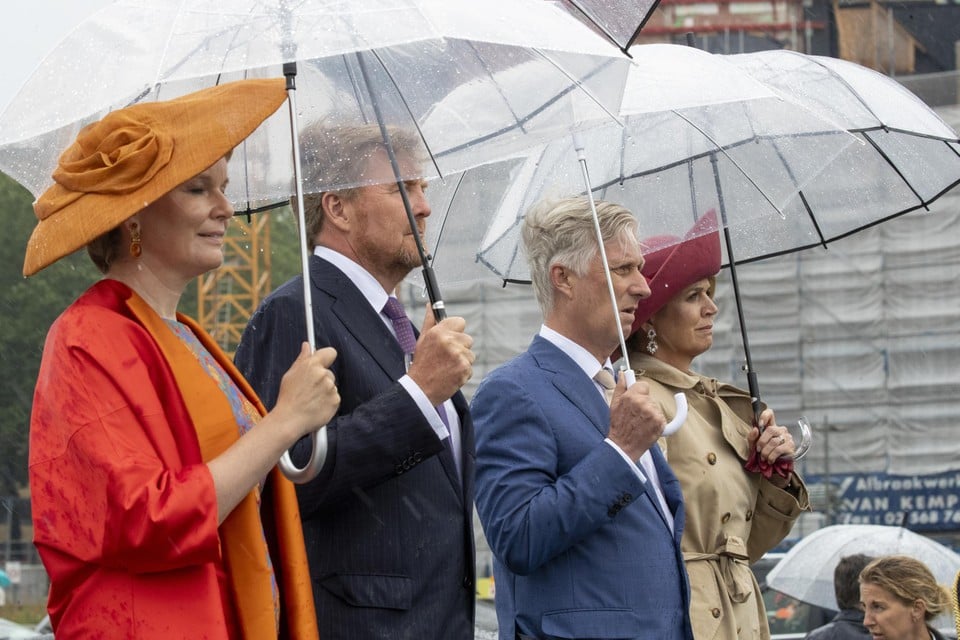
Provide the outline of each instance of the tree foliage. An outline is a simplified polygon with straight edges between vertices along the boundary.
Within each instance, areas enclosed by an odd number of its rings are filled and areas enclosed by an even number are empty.
[[[0,444],[0,495],[14,495],[18,488],[27,485],[27,443],[33,392],[47,330],[58,315],[100,275],[83,251],[69,256],[28,279],[22,277],[22,268],[27,240],[36,223],[30,193],[7,176],[0,174],[0,213],[6,233],[6,241],[0,244],[0,360]]]

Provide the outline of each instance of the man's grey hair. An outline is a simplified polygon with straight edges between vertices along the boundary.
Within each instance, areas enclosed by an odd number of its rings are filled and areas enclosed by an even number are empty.
[[[348,200],[356,196],[360,188],[366,185],[363,177],[371,158],[386,147],[379,125],[330,125],[321,122],[309,126],[301,135],[301,148],[304,173],[312,182],[338,186],[332,190]],[[422,163],[423,147],[419,134],[394,126],[386,126],[391,145],[398,160],[406,158]],[[306,233],[310,250],[314,249],[316,235],[322,230],[324,218],[321,202],[324,192],[304,194],[304,212],[306,223]],[[414,176],[400,176],[406,181]]]
[[[522,228],[522,239],[526,253],[533,288],[542,313],[546,316],[553,309],[554,295],[550,272],[554,265],[562,265],[580,277],[585,275],[592,261],[599,251],[589,200],[584,195],[559,199],[544,200],[534,205],[526,214]],[[604,201],[595,201],[600,229],[604,244],[617,240],[625,242],[629,239],[638,240],[638,224],[631,212],[620,205]]]

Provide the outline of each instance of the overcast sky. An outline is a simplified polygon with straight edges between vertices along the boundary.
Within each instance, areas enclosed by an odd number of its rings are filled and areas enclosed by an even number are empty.
[[[52,49],[73,27],[87,16],[110,3],[110,0],[17,0],[4,3],[3,12],[4,18],[0,23],[0,66],[2,73],[0,84],[0,113],[4,109],[48,51]]]

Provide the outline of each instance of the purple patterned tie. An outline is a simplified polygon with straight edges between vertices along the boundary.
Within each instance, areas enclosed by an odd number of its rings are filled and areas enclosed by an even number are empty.
[[[416,342],[411,321],[406,314],[403,305],[396,297],[390,296],[383,309],[383,311],[392,322],[397,339],[405,355],[409,355],[414,353]]]
[[[406,314],[403,305],[396,297],[390,296],[384,306],[383,311],[392,322],[397,339],[405,355],[410,355],[414,353],[416,342],[411,321]],[[445,426],[449,427],[446,411],[442,404],[436,406],[436,410]]]

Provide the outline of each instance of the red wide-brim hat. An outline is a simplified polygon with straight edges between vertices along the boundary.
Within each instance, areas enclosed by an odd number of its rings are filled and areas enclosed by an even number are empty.
[[[635,318],[630,332],[631,336],[645,322],[685,288],[700,280],[716,276],[721,266],[721,251],[716,212],[712,208],[692,226],[682,240],[674,236],[656,236],[643,240],[644,245],[652,249],[644,254],[645,261],[642,272],[651,290],[650,297],[640,300],[635,313]]]

